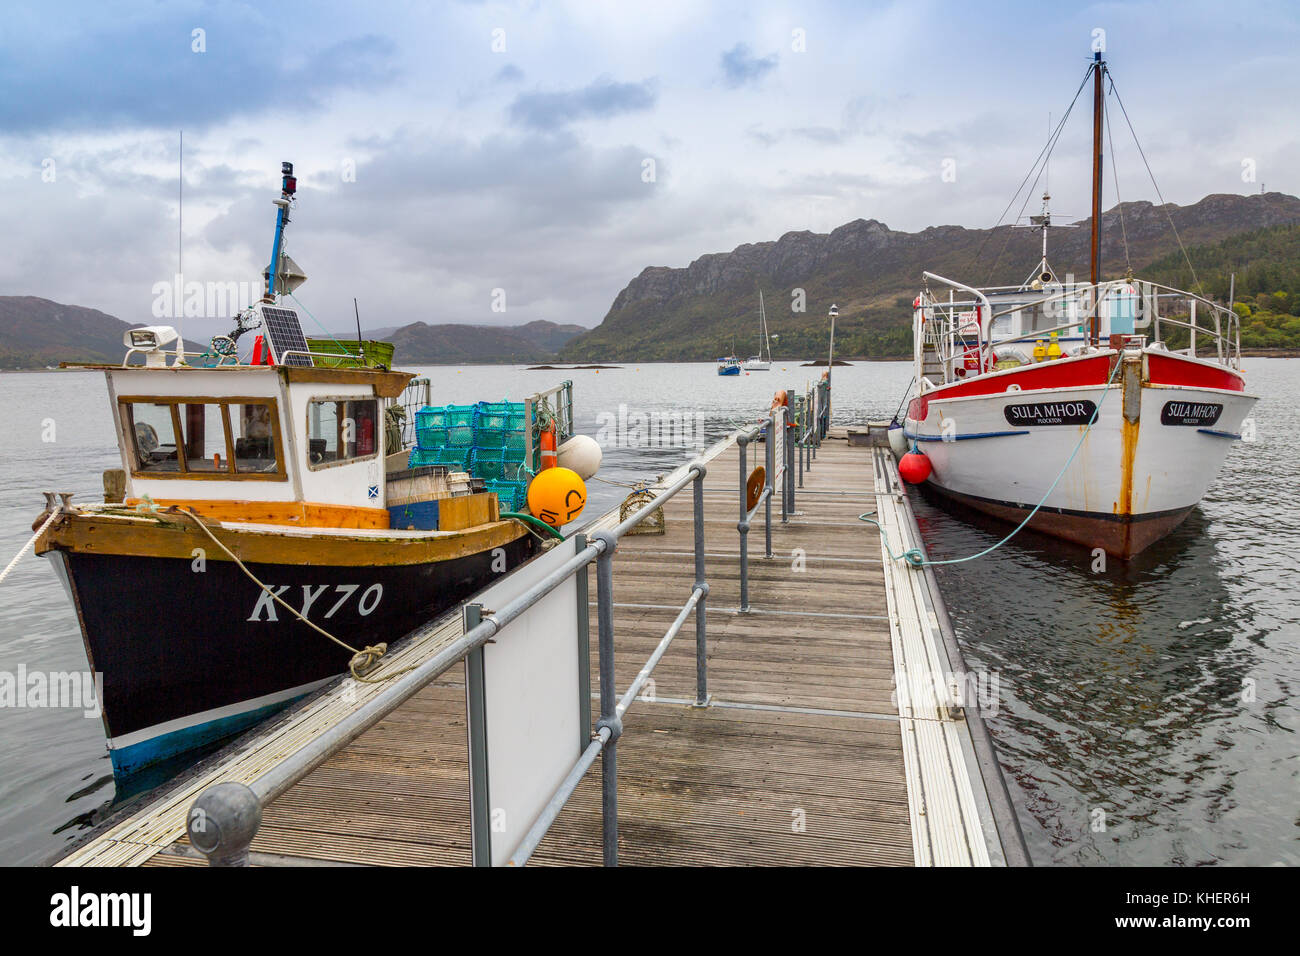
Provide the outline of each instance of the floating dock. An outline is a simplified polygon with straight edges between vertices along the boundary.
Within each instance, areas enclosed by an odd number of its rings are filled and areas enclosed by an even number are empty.
[[[749,530],[746,610],[742,610],[738,488],[741,448],[733,434],[701,455],[707,595],[707,706],[698,706],[695,643],[684,634],[670,644],[626,714],[617,749],[617,850],[619,862],[636,865],[1025,865],[1024,843],[932,573],[889,558],[877,529],[858,515],[873,511],[895,552],[923,547],[892,457],[885,447],[852,447],[842,431],[828,433],[793,487],[794,508],[770,517],[772,557],[766,557],[761,514]],[[265,805],[248,858],[253,865],[467,865],[472,861],[466,668],[456,657],[433,680],[341,747],[325,748],[315,769]],[[207,865],[186,835],[186,817],[197,795],[218,781],[257,783],[303,746],[321,746],[348,715],[383,691],[384,684],[359,684],[348,677],[295,707],[103,825],[57,865]],[[689,493],[666,501],[663,533],[621,537],[612,561],[615,683],[628,688],[683,610],[680,602],[696,582],[692,499]],[[602,861],[602,782],[598,768],[588,770],[528,860],[536,865],[599,865]],[[458,613],[424,628],[387,657],[378,673],[434,660],[466,632]],[[597,672],[596,587],[591,587],[591,674]],[[585,528],[589,535],[620,523],[617,510]],[[681,469],[657,484],[668,488]]]

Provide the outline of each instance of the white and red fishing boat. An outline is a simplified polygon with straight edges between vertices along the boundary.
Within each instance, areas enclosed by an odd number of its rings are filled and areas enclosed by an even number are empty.
[[[924,289],[914,302],[914,357],[919,393],[909,402],[901,434],[911,450],[899,467],[903,474],[979,511],[1038,530],[1127,559],[1176,528],[1206,493],[1255,404],[1240,367],[1239,319],[1231,308],[1192,293],[1131,276],[1103,281],[1099,274],[1104,60],[1097,53],[1089,66],[1094,85],[1094,145],[1090,282],[1061,281],[1047,259],[1047,233],[1051,223],[1045,193],[1043,213],[1030,221],[1043,232],[1043,257],[1030,277],[1017,287],[978,287],[926,272]]]

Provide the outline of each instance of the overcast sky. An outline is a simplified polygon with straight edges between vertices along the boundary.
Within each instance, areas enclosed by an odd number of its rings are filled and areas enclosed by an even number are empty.
[[[294,161],[301,189],[287,248],[310,277],[297,296],[330,329],[350,326],[353,295],[371,328],[414,321],[517,324],[537,319],[598,325],[618,291],[647,265],[685,266],[699,255],[869,217],[908,232],[943,223],[986,228],[997,219],[1073,96],[1087,66],[1095,29],[1103,29],[1111,72],[1167,201],[1188,203],[1214,192],[1300,191],[1300,15],[1294,2],[996,3],[767,3],[640,2],[207,4],[5,3],[0,40],[0,201],[5,218],[0,294],[28,294],[102,309],[128,321],[149,321],[155,286],[177,270],[178,130],[185,130],[184,273],[189,282],[255,281],[269,259],[280,161]],[[1087,215],[1089,102],[1082,98],[1050,166],[1054,212],[1077,219]],[[1155,200],[1154,191],[1117,109],[1112,120],[1121,198]],[[505,312],[492,311],[494,289],[504,289]],[[1116,198],[1108,173],[1106,206]]]

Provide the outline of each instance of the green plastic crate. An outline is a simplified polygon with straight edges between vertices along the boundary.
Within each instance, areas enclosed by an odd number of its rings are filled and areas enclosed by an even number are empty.
[[[522,453],[502,448],[486,448],[474,447],[468,460],[470,473],[474,476],[488,480],[506,480],[515,481],[524,480],[527,474],[524,465]]]
[[[395,348],[393,343],[365,339],[361,344],[364,348],[364,364],[359,356],[358,340],[336,340],[328,338],[306,338],[308,351],[315,353],[327,353],[338,358],[324,356],[317,354],[312,356],[313,364],[318,367],[333,368],[371,368],[382,367],[391,370]]]
[[[431,449],[441,447],[455,447],[467,450],[474,445],[474,429],[470,426],[459,425],[445,426],[426,426],[417,424],[416,431],[417,445],[422,448]]]
[[[525,403],[514,403],[506,402],[496,403],[480,402],[476,408],[474,420],[474,445],[479,448],[490,449],[506,448],[517,452],[522,456],[527,447]]]
[[[427,406],[418,410],[415,415],[417,427],[436,427],[473,426],[477,405],[458,406],[453,404],[446,406]]]
[[[430,448],[414,447],[411,452],[408,462],[408,469],[428,465],[443,465],[454,468],[459,471],[466,470],[469,455],[472,449],[465,447],[434,447]]]
[[[525,510],[528,482],[524,481],[496,480],[485,480],[483,489],[497,494],[501,511],[519,512]]]

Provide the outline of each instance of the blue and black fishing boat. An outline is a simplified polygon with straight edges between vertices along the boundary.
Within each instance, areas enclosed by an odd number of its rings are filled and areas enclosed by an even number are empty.
[[[539,540],[522,521],[503,516],[497,494],[451,468],[432,495],[438,505],[417,522],[395,519],[394,498],[410,503],[407,453],[397,408],[414,376],[310,351],[295,312],[281,298],[305,278],[284,250],[284,230],[297,187],[291,165],[285,163],[272,257],[262,300],[241,312],[231,335],[214,337],[204,354],[187,353],[174,329],[156,325],[125,332],[126,358],[121,366],[102,366],[122,468],[105,472],[106,503],[82,506],[48,502],[35,550],[51,560],[76,609],[91,669],[102,679],[100,703],[114,770],[124,775],[229,736],[350,670],[360,674],[396,638],[441,614],[534,554]],[[251,360],[240,360],[235,340],[260,328]]]

